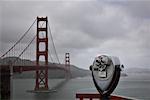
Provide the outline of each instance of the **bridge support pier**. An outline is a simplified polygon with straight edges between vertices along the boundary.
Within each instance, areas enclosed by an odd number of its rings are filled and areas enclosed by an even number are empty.
[[[9,66],[5,67],[7,66],[4,67],[0,66],[0,78],[1,82],[0,83],[0,100],[10,100],[11,98],[11,80],[10,67]]]

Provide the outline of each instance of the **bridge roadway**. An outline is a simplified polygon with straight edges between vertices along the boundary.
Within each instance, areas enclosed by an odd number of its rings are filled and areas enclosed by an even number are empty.
[[[61,65],[53,63],[46,66],[44,65],[38,65],[40,66],[34,65],[15,65],[11,66],[13,67],[13,72],[16,73],[18,72],[19,73],[27,71],[33,71],[37,70],[37,68],[40,70],[44,69],[43,70],[47,68],[50,69],[57,69],[67,71],[69,71],[67,67],[65,65],[61,64]],[[7,68],[11,65],[0,65],[1,69],[3,66],[3,68]]]

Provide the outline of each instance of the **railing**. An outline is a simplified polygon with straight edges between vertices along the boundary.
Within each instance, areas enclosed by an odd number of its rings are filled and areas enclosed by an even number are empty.
[[[92,93],[94,94],[90,93],[78,93],[77,92],[76,97],[78,100],[84,100],[84,99],[88,100],[86,99],[91,100],[101,100],[101,98],[100,94],[97,93],[97,94]],[[116,95],[111,95],[110,100],[134,100],[126,97],[118,96],[117,95],[115,96]]]

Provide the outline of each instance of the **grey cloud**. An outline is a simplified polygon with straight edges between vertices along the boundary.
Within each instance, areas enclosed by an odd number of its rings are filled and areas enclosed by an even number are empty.
[[[136,18],[149,19],[150,17],[150,12],[149,14],[150,6],[150,1],[138,1],[134,2],[130,2],[126,4],[126,9],[130,14],[134,16],[134,18]]]
[[[62,60],[61,61],[63,62],[65,52],[70,52],[72,56],[71,61],[74,65],[79,65],[79,67],[85,68],[92,63],[93,58],[98,54],[108,54],[120,57],[123,63],[128,67],[146,66],[142,63],[149,64],[149,58],[150,60],[149,51],[150,47],[149,42],[150,32],[149,27],[150,17],[148,12],[150,8],[149,7],[149,2],[116,2],[84,1],[77,1],[79,2],[71,1],[49,1],[39,2],[41,1],[35,2],[31,1],[25,2],[26,1],[20,2],[16,1],[10,2],[4,2],[3,0],[3,5],[1,5],[1,11],[2,15],[0,17],[1,21],[0,34],[1,38],[0,41],[2,49],[0,50],[2,55],[21,35],[29,26],[38,15],[43,16],[47,15],[49,18],[49,22],[51,26],[51,29],[59,56]],[[36,32],[36,27],[35,25],[30,34],[23,42],[22,40],[22,44],[26,45],[29,41],[28,40],[33,37],[32,33]],[[52,54],[54,54],[51,40],[49,40],[49,47]],[[29,49],[34,50],[34,47]]]
[[[106,2],[113,5],[117,7],[122,7],[123,9],[121,10],[126,10],[124,11],[135,18],[144,19],[149,19],[150,17],[150,12],[149,14],[150,6],[150,1],[148,0],[142,0],[144,1],[137,0],[133,0],[129,1],[128,0],[124,1],[120,1],[108,2]]]

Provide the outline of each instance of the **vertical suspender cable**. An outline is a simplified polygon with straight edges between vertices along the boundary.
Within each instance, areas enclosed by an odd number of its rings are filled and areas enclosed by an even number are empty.
[[[32,27],[36,21],[37,20],[36,18],[29,28],[22,36],[13,46],[0,57],[1,59],[3,57],[15,47],[27,34]]]
[[[53,38],[51,31],[51,29],[49,24],[48,22],[48,26],[50,35],[54,49],[54,50],[56,57],[57,60],[60,65],[60,63],[59,58],[57,54],[56,48],[54,43]]]
[[[34,36],[27,46],[25,48],[19,55],[17,58],[19,58],[28,48],[34,40],[36,37],[37,36]],[[18,59],[17,59],[12,63],[15,64]]]

